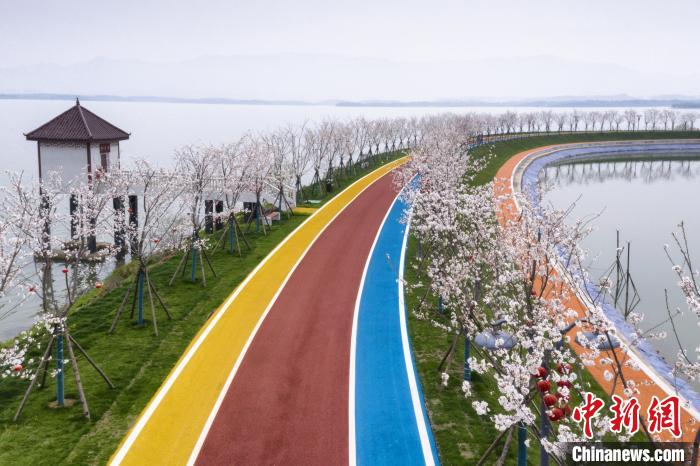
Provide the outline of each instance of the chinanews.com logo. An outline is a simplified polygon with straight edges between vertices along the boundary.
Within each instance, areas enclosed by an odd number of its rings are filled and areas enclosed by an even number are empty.
[[[652,396],[651,402],[646,411],[646,417],[648,424],[648,433],[657,434],[665,431],[670,433],[675,438],[681,437],[682,433],[681,426],[680,399],[676,396],[669,396],[661,400],[657,396]],[[625,400],[616,395],[612,395],[613,404],[610,408],[613,414],[610,423],[610,431],[622,434],[623,428],[632,435],[638,432],[640,427],[640,412],[641,406],[636,396]],[[579,423],[583,423],[583,432],[587,439],[593,439],[592,424],[593,419],[598,416],[605,405],[604,401],[587,391],[584,395],[583,404],[575,408],[572,414],[572,419]]]
[[[691,443],[675,442],[592,442],[568,443],[565,448],[567,464],[576,465],[602,465],[654,463],[683,466],[697,463],[698,453],[698,446]],[[645,412],[646,416],[647,430],[650,434],[669,433],[676,439],[682,437],[680,410],[680,399],[676,396],[669,396],[663,399],[653,396]],[[610,431],[617,433],[625,431],[632,436],[640,430],[640,412],[642,408],[636,396],[625,399],[613,394],[613,405],[609,408],[613,415],[610,419]],[[572,419],[582,425],[584,436],[589,439],[593,439],[593,420],[600,415],[606,403],[591,393],[585,393],[582,404],[573,410]]]
[[[695,457],[693,443],[669,442],[650,443],[644,442],[590,442],[586,443],[566,443],[566,465],[585,466],[589,465],[601,466],[631,464],[659,464],[677,466],[691,466]]]

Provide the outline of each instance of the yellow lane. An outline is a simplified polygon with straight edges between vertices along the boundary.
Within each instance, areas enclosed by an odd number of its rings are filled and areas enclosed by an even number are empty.
[[[164,382],[139,417],[110,460],[110,464],[147,465],[177,465],[186,463],[229,376],[280,287],[315,239],[330,222],[367,187],[395,167],[405,162],[405,157],[376,170],[357,181],[320,208],[295,230],[274,250],[261,263],[233,292],[199,331]]]
[[[316,208],[308,207],[296,207],[292,209],[294,214],[304,215],[308,215],[312,214],[319,209]]]

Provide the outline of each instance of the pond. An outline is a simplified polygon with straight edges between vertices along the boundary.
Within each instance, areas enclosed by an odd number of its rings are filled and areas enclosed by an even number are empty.
[[[688,237],[691,253],[695,252],[695,260],[700,262],[700,218],[698,204],[700,193],[700,151],[655,152],[597,153],[593,156],[564,159],[545,166],[539,173],[539,180],[548,188],[543,201],[561,209],[575,204],[569,221],[589,217],[595,230],[583,241],[583,246],[588,252],[587,266],[593,282],[609,274],[616,262],[617,240],[618,231],[620,246],[624,248],[621,259],[623,274],[627,269],[627,251],[629,242],[629,272],[633,285],[620,293],[617,309],[624,313],[626,300],[628,310],[638,300],[634,311],[644,314],[641,329],[667,332],[666,339],[652,341],[653,348],[672,365],[675,361],[679,349],[667,312],[665,290],[668,290],[669,307],[672,313],[678,308],[684,313],[673,318],[680,342],[689,352],[692,361],[696,359],[695,348],[700,346],[700,330],[697,316],[688,310],[677,285],[678,279],[664,250],[664,245],[673,246],[672,232],[679,232],[679,224],[683,222]],[[694,382],[693,387],[698,391],[700,384]]]

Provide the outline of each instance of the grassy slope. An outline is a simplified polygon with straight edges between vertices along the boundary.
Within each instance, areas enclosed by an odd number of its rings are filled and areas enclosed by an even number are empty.
[[[409,312],[409,325],[413,349],[442,464],[447,465],[475,464],[498,433],[491,422],[477,415],[471,406],[471,400],[484,399],[497,404],[498,391],[494,379],[472,373],[472,388],[474,395],[469,401],[461,394],[463,338],[459,342],[450,372],[450,380],[447,388],[441,387],[438,365],[451,342],[451,338],[425,321],[418,320],[410,311],[418,302],[417,292],[409,291],[406,299]],[[481,146],[474,151],[474,156],[483,157],[490,153],[492,157],[478,178],[478,183],[482,184],[491,181],[498,170],[507,160],[518,152],[546,145],[588,141],[604,141],[634,139],[650,139],[699,137],[699,133],[610,133],[577,135],[541,136],[524,139],[500,142],[489,146]],[[415,258],[416,248],[415,240],[411,239],[407,255],[406,279],[410,283],[416,283],[419,279],[410,265]],[[539,464],[539,452],[536,441],[532,441],[528,453],[528,464]],[[516,440],[514,436],[506,464],[515,464]],[[586,380],[595,384],[586,371],[579,373]],[[592,389],[600,396],[606,396],[596,384]],[[489,458],[487,464],[495,463],[498,453]]]
[[[169,322],[162,313],[157,314],[160,335],[155,338],[149,321],[144,328],[138,328],[125,317],[113,335],[106,334],[112,319],[126,289],[129,279],[91,300],[71,316],[70,323],[74,336],[107,373],[117,388],[110,390],[92,368],[79,357],[80,367],[93,422],[86,422],[81,416],[80,406],[58,410],[48,408],[47,403],[55,398],[53,385],[35,392],[18,423],[12,423],[11,419],[26,384],[15,381],[3,383],[0,389],[0,398],[4,401],[0,410],[0,424],[4,429],[0,435],[0,464],[78,464],[105,463],[123,435],[159,386],[188,343],[211,313],[274,246],[303,221],[304,217],[296,216],[275,227],[268,236],[253,234],[249,237],[254,249],[241,258],[229,256],[226,252],[214,253],[211,258],[219,277],[207,276],[207,288],[183,278],[169,288],[167,283],[177,264],[179,255],[152,268],[151,275],[175,318]],[[72,372],[66,374],[66,392],[68,397],[77,398]],[[150,318],[150,310],[147,306],[146,315]]]
[[[253,249],[240,258],[221,251],[212,254],[212,261],[218,277],[207,275],[207,287],[188,281],[189,271],[170,288],[167,284],[181,256],[175,256],[151,267],[151,277],[175,317],[169,322],[161,310],[157,313],[159,336],[155,338],[149,321],[144,328],[137,328],[125,314],[113,336],[106,334],[134,271],[129,265],[112,275],[101,292],[94,291],[84,298],[84,305],[69,317],[69,324],[76,339],[105,371],[118,388],[111,390],[81,356],[77,355],[92,419],[90,423],[82,417],[79,403],[72,407],[58,410],[48,408],[47,404],[55,398],[55,389],[50,380],[46,389],[34,391],[19,421],[15,424],[11,421],[28,382],[11,379],[0,380],[0,465],[105,464],[123,436],[158,388],[190,341],[209,316],[260,261],[285,237],[305,219],[301,215],[275,224],[270,235],[255,234],[254,227],[248,237]],[[342,189],[377,166],[373,166],[357,171],[355,175],[337,180],[339,186],[331,193],[320,196],[325,202]],[[66,371],[66,397],[77,398],[72,371]],[[398,158],[402,152],[385,155],[386,161]],[[145,317],[150,318],[150,309],[147,305]]]

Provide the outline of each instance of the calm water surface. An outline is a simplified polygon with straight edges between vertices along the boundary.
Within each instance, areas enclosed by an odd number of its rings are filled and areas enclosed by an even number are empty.
[[[84,106],[124,130],[131,133],[130,139],[121,143],[122,161],[126,163],[136,157],[145,157],[157,163],[166,165],[172,162],[173,151],[185,144],[208,143],[218,144],[233,141],[248,131],[261,131],[272,130],[287,123],[299,124],[305,121],[317,122],[325,118],[349,119],[360,116],[368,118],[420,116],[447,112],[461,114],[474,112],[493,113],[502,113],[508,110],[523,112],[542,110],[538,108],[476,107],[445,108],[433,107],[392,108],[388,107],[344,107],[316,105],[300,106],[286,105],[231,105],[172,103],[84,101]],[[16,170],[24,170],[33,175],[37,170],[36,143],[25,140],[23,134],[34,129],[73,105],[75,101],[45,100],[0,100],[0,168]],[[571,111],[571,108],[558,108],[551,111]]]
[[[668,288],[671,310],[679,308],[685,312],[675,320],[681,343],[689,350],[692,360],[700,341],[700,329],[697,316],[688,311],[683,298],[677,287],[677,279],[663,248],[665,244],[673,245],[671,233],[678,230],[677,225],[684,222],[691,249],[695,254],[696,267],[700,260],[700,210],[697,205],[700,195],[700,151],[682,154],[682,161],[677,154],[670,160],[664,153],[627,154],[624,159],[615,161],[592,160],[583,162],[566,162],[546,167],[539,175],[551,189],[545,196],[545,201],[561,209],[577,202],[570,220],[598,215],[593,221],[596,230],[586,238],[583,245],[589,252],[589,267],[592,281],[602,277],[615,261],[616,249],[616,231],[619,229],[622,246],[630,242],[630,270],[641,300],[636,310],[646,315],[641,327],[648,330],[668,318],[663,290]],[[669,333],[666,339],[653,342],[655,348],[671,363],[676,360],[678,345],[673,337],[671,325],[667,323],[658,328]]]

